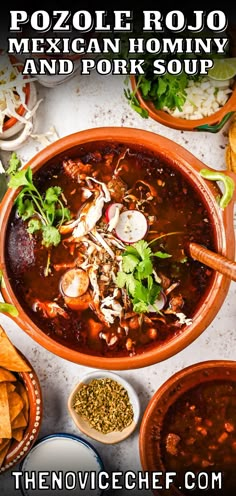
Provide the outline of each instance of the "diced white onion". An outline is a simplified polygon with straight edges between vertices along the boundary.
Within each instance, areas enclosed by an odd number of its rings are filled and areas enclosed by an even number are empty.
[[[183,118],[191,120],[201,119],[210,115],[216,112],[226,103],[232,92],[232,80],[218,81],[204,76],[200,81],[196,81],[190,80],[186,89],[185,89],[187,96],[186,100],[181,111],[179,109],[171,110],[165,107],[164,110],[174,116],[179,118]]]

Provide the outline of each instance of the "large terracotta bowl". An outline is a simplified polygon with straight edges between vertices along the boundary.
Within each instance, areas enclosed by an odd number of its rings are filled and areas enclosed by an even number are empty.
[[[195,396],[195,406],[198,406],[198,401],[202,401],[201,394],[199,391],[202,387],[209,386],[210,381],[214,385],[221,383],[236,386],[236,362],[227,360],[212,360],[195,364],[187,367],[170,377],[155,393],[148,404],[141,423],[139,439],[139,446],[141,462],[143,470],[152,473],[157,471],[161,474],[159,486],[163,485],[163,490],[159,490],[152,488],[154,496],[182,496],[185,494],[191,494],[191,490],[183,492],[175,476],[173,482],[168,489],[165,486],[165,472],[171,472],[170,467],[165,466],[163,454],[163,446],[167,444],[164,437],[165,425],[169,426],[165,420],[170,407],[178,411],[175,404],[181,397],[184,393],[186,400],[191,389],[198,388],[198,395]],[[193,472],[191,465],[187,466],[183,464],[180,469],[185,475],[188,471]],[[214,466],[207,469],[203,464],[202,471],[215,470]],[[186,435],[193,436],[195,435],[191,427]],[[203,456],[198,447],[194,452],[196,455]],[[224,484],[219,493],[225,495]],[[224,463],[226,459],[222,460],[221,470],[224,471]],[[222,422],[228,421],[221,412],[222,418]],[[227,400],[225,400],[225,409],[227,413]],[[205,441],[205,446],[208,447],[209,440]],[[235,393],[232,392],[232,398],[235,398]],[[211,418],[208,415],[207,419],[211,422]],[[215,398],[217,402],[218,397],[216,393]],[[176,471],[176,476],[181,475]],[[200,490],[199,494],[205,493]],[[213,490],[211,494],[216,494]],[[235,471],[234,466],[231,470]]]
[[[162,110],[156,109],[152,101],[144,99],[140,90],[137,86],[136,76],[130,76],[132,89],[135,91],[135,94],[142,108],[148,111],[149,116],[156,121],[168,127],[180,130],[189,131],[205,131],[215,133],[221,130],[236,110],[236,83],[230,97],[225,104],[216,112],[204,118],[192,120],[176,117]]]
[[[110,143],[117,142],[129,145],[138,146],[142,145],[145,149],[154,153],[181,173],[197,188],[202,199],[207,203],[210,217],[215,230],[216,246],[217,251],[233,260],[234,254],[233,201],[224,211],[219,208],[217,201],[220,191],[216,184],[205,180],[200,176],[199,172],[205,165],[182,147],[167,139],[152,133],[141,130],[128,128],[116,128],[108,127],[88,130],[69,135],[48,146],[31,159],[27,165],[32,167],[33,172],[37,171],[45,164],[51,161],[60,160],[65,156],[75,156],[80,145],[96,142]],[[17,192],[9,189],[2,202],[0,216],[0,267],[3,271],[5,286],[2,290],[3,296],[5,300],[17,306],[19,310],[19,316],[15,318],[16,323],[30,335],[33,339],[52,352],[68,360],[84,365],[96,368],[119,370],[130,369],[147,366],[163,360],[173,355],[183,349],[199,336],[210,324],[221,307],[229,289],[230,279],[215,271],[212,281],[204,300],[194,315],[193,324],[188,327],[168,341],[152,349],[128,358],[124,357],[111,358],[88,355],[71,349],[65,345],[59,344],[49,337],[33,322],[20,305],[12,287],[5,260],[5,249],[7,226]],[[233,177],[233,173],[225,172]]]

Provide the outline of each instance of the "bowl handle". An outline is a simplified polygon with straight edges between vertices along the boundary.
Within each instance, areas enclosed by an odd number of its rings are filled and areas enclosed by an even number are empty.
[[[221,121],[217,122],[217,123],[212,125],[206,124],[198,126],[194,129],[197,131],[203,131],[207,132],[216,133],[220,131],[231,117],[234,113],[234,111],[230,111],[223,117]],[[236,112],[236,109],[235,110]]]
[[[234,189],[232,197],[232,201],[235,202],[236,202],[236,172],[229,170],[226,170],[222,171],[226,176],[231,178],[234,182]]]
[[[204,168],[200,170],[200,174],[204,179],[212,181],[218,181],[224,183],[224,191],[218,205],[223,209],[226,208],[228,204],[232,201],[236,201],[236,174],[232,171],[225,170],[223,171],[216,170],[208,168]]]

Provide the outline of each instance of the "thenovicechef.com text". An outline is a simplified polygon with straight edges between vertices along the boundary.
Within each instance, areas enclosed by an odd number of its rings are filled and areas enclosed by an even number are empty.
[[[71,472],[55,471],[50,472],[44,471],[39,472],[35,471],[29,472],[16,471],[11,474],[14,479],[14,486],[15,490],[23,489],[26,490],[76,490],[74,489],[83,490],[88,489],[93,490],[98,489],[102,490],[113,489],[142,490],[157,489],[170,489],[171,485],[175,484],[177,472],[138,472],[128,471],[124,473],[120,471],[109,473],[105,471],[96,472],[96,471]],[[209,489],[213,490],[222,489],[223,483],[223,476],[222,472],[206,472],[202,471],[197,474],[191,471],[187,471],[184,476],[184,489],[194,490],[195,489],[204,490]]]

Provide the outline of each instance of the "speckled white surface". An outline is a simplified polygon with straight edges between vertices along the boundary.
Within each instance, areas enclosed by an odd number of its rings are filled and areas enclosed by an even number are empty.
[[[37,114],[35,132],[40,133],[48,131],[54,125],[60,137],[84,129],[103,126],[125,126],[149,130],[165,136],[182,145],[207,164],[217,169],[225,169],[225,145],[227,141],[227,126],[219,134],[184,132],[169,129],[149,119],[144,120],[131,110],[123,95],[124,77],[100,76],[94,73],[90,76],[77,76],[60,86],[50,89],[37,85],[38,93],[43,99]],[[143,369],[121,372],[120,374],[129,380],[139,393],[142,415],[153,394],[161,384],[175,372],[193,363],[211,359],[236,359],[236,286],[233,282],[224,304],[210,327],[193,343],[184,350],[166,361]],[[40,435],[61,432],[79,434],[67,411],[67,399],[72,388],[78,381],[79,377],[90,369],[66,361],[50,353],[35,342],[7,317],[0,315],[0,322],[16,346],[23,351],[37,371],[41,384],[44,402],[44,416]],[[93,442],[102,457],[107,470],[141,470],[139,459],[138,438],[138,428],[132,436],[118,445],[108,446]],[[41,148],[40,144],[31,138],[18,152],[24,163]],[[16,493],[13,489],[13,477],[8,473],[0,476],[0,494],[6,496]],[[114,493],[122,496],[130,493],[130,491],[118,490]],[[2,160],[6,160],[7,156],[2,154]]]

